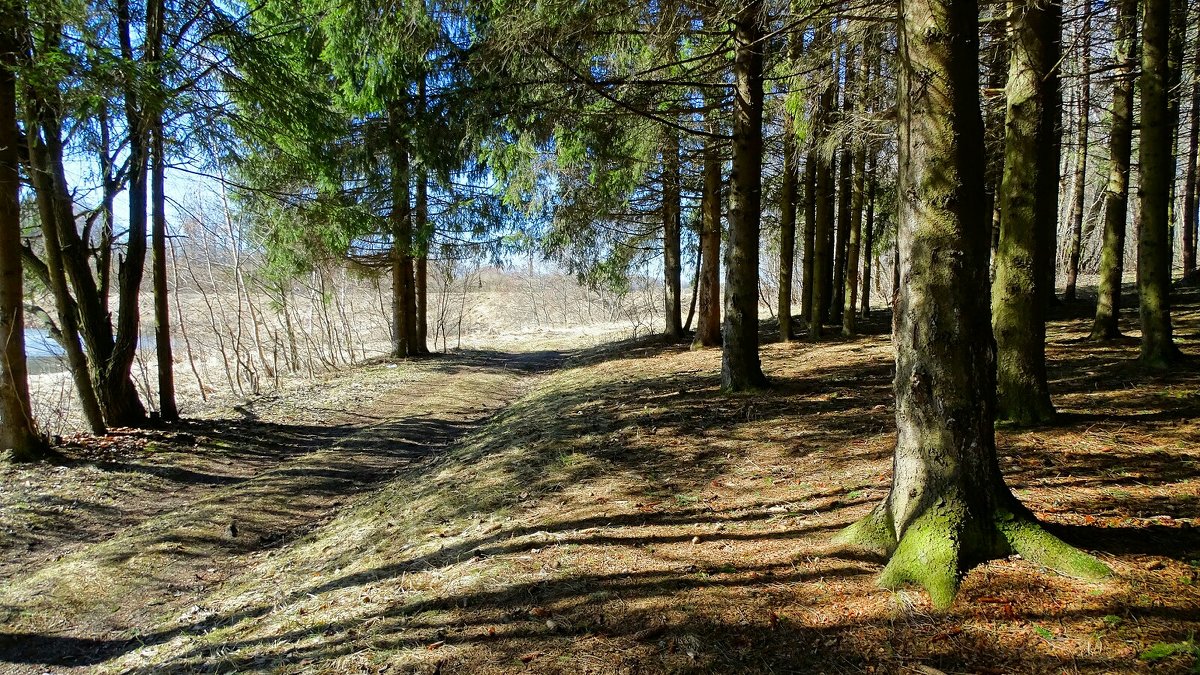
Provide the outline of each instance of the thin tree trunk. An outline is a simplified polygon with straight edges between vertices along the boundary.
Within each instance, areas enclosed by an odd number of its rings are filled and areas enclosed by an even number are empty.
[[[719,149],[715,140],[708,139],[703,150],[703,188],[701,206],[699,313],[695,342],[701,347],[713,347],[721,345],[721,304],[720,281],[722,179]],[[720,129],[715,122],[710,122],[709,130],[714,133]]]
[[[1197,19],[1192,23],[1198,27],[1193,47],[1195,51],[1192,63],[1192,74],[1191,111],[1189,133],[1189,145],[1185,159],[1186,167],[1185,171],[1184,198],[1182,221],[1183,235],[1183,272],[1185,276],[1192,274],[1197,268],[1197,239],[1200,234],[1200,207],[1197,200],[1198,184],[1198,152],[1200,152],[1200,5],[1198,5]]]
[[[129,206],[125,258],[118,266],[118,303],[115,333],[111,357],[102,365],[100,397],[109,424],[113,426],[139,426],[145,422],[146,413],[130,377],[139,339],[140,313],[139,300],[147,250],[147,131],[137,85],[130,81],[123,90],[126,124],[129,130],[128,179],[127,197]],[[130,37],[131,31],[128,0],[115,0],[122,59],[132,67],[135,61]]]
[[[15,461],[31,461],[44,457],[48,448],[45,440],[36,428],[29,393],[24,331],[24,298],[20,235],[20,195],[16,89],[13,68],[16,64],[16,55],[21,49],[17,27],[24,19],[22,6],[5,3],[0,10],[0,452],[8,451]]]
[[[1064,292],[1064,301],[1075,302],[1076,295],[1085,211],[1085,199],[1088,150],[1090,99],[1091,37],[1090,21],[1091,15],[1089,7],[1082,28],[1081,61],[1082,77],[1078,110],[1079,118],[1076,141],[1076,159],[1073,180],[1073,196],[1071,226],[1071,235],[1068,246],[1067,259],[1067,273]]]
[[[792,293],[795,246],[797,199],[797,152],[793,121],[790,114],[785,114],[783,124],[784,132],[783,167],[782,184],[780,194],[780,250],[777,307],[778,311],[780,340],[786,342],[793,338],[792,315]]]
[[[808,325],[813,315],[812,303],[813,295],[815,256],[814,252],[816,211],[816,168],[817,162],[815,150],[810,149],[806,155],[803,196],[804,214],[801,293],[801,315],[803,324]]]
[[[1120,336],[1119,319],[1128,208],[1135,70],[1138,36],[1138,0],[1119,0],[1114,31],[1113,76],[1113,89],[1110,116],[1109,147],[1109,172],[1104,198],[1104,227],[1100,263],[1096,313],[1091,334],[1092,340],[1111,340]]]
[[[416,350],[418,354],[430,354],[427,344],[428,322],[427,306],[428,302],[428,256],[432,234],[428,213],[428,174],[423,168],[418,173],[416,196],[416,231],[419,244],[416,260],[415,278],[416,330]]]
[[[698,247],[693,278],[691,286],[691,295],[688,313],[683,328],[685,334],[690,331],[695,315],[697,306],[701,267],[703,261],[702,256],[702,249]],[[589,296],[588,309],[588,318],[591,319],[591,302]]]
[[[877,179],[876,175],[878,152],[873,148],[870,154],[870,161],[866,201],[864,259],[862,289],[861,314],[864,319],[869,317],[872,273],[872,265],[876,259],[874,253],[875,204],[877,186]]]
[[[865,148],[860,146],[855,152],[854,163],[854,181],[851,211],[851,222],[848,240],[843,297],[845,301],[842,316],[842,331],[844,335],[849,336],[856,334],[856,313],[859,283],[858,275],[859,271],[860,243],[864,210],[864,194],[866,183],[864,172],[866,163]]]
[[[810,155],[810,159],[815,155],[815,220],[813,254],[813,277],[811,301],[812,314],[808,326],[810,339],[819,340],[822,336],[824,324],[829,318],[833,264],[833,253],[832,242],[834,223],[834,170],[831,160],[817,150]],[[820,138],[827,130],[837,94],[836,81],[827,82],[818,104],[817,118],[814,122],[814,136]]]
[[[398,358],[414,356],[416,339],[413,263],[413,237],[409,196],[409,157],[401,139],[394,139],[391,148],[392,173],[391,182],[392,199],[390,221],[393,243],[391,255],[393,290],[392,307],[393,329],[392,356]],[[391,125],[394,133],[399,133],[399,120],[400,110],[391,111]]]
[[[978,7],[975,0],[900,0],[898,148],[899,241],[903,282],[894,324],[897,441],[894,454],[892,490],[880,505],[838,537],[842,542],[874,550],[891,556],[878,581],[890,589],[912,581],[924,587],[937,607],[949,607],[967,570],[980,562],[1014,553],[1067,574],[1092,578],[1108,575],[1107,567],[1045,532],[1006,487],[996,457],[993,422],[994,364],[988,326],[988,244],[983,177],[983,132],[978,93]]]
[[[1139,156],[1139,206],[1141,225],[1139,229],[1137,281],[1142,332],[1141,361],[1148,367],[1165,368],[1178,359],[1179,353],[1173,341],[1170,308],[1170,271],[1171,243],[1169,239],[1169,204],[1174,160],[1168,100],[1169,66],[1169,39],[1171,27],[1171,0],[1145,0],[1143,15],[1143,45],[1141,74],[1139,80],[1141,104]]]
[[[661,214],[663,221],[664,277],[665,297],[665,336],[670,340],[677,340],[683,337],[681,294],[681,188],[680,184],[679,135],[673,130],[668,128],[662,154],[662,195]]]
[[[727,391],[740,391],[767,385],[759,359],[758,330],[758,268],[761,191],[763,89],[763,27],[765,20],[762,0],[750,0],[741,7],[733,21],[735,99],[733,119],[733,155],[730,179],[730,227],[724,300],[725,314],[723,327],[722,388]]]

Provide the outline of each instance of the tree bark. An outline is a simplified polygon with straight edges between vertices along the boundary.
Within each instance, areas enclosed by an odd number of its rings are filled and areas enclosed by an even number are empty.
[[[47,283],[54,298],[62,339],[61,343],[67,358],[68,368],[80,399],[85,420],[92,432],[97,435],[106,434],[107,428],[96,390],[98,378],[80,342],[80,317],[84,315],[82,309],[72,296],[68,283],[59,223],[61,217],[62,199],[56,184],[61,175],[49,167],[50,155],[33,125],[27,131],[30,160],[29,174],[33,186],[43,232]],[[107,336],[107,342],[96,340],[96,335],[83,332],[84,341],[92,340],[88,347],[94,352],[101,347],[111,348],[111,332]],[[105,320],[101,325],[107,329],[109,324]]]
[[[848,336],[856,334],[856,311],[858,298],[860,243],[864,210],[864,193],[866,186],[865,173],[865,148],[860,146],[855,152],[854,161],[854,174],[850,229],[848,238],[843,296],[844,304],[842,315],[842,334]]]
[[[894,324],[897,439],[891,492],[871,513],[839,535],[839,541],[891,556],[878,581],[890,589],[912,581],[927,589],[936,607],[949,607],[966,572],[977,563],[1016,552],[1029,561],[1069,574],[1096,579],[1110,573],[1104,565],[1047,534],[1006,487],[996,459],[993,423],[994,362],[988,326],[988,233],[983,181],[983,129],[978,96],[978,7],[975,0],[901,0],[899,49],[898,172],[900,265],[903,281]]]
[[[1185,160],[1184,202],[1182,219],[1183,237],[1183,272],[1185,276],[1192,274],[1197,268],[1197,239],[1200,234],[1200,210],[1197,198],[1198,176],[1198,152],[1200,152],[1200,27],[1193,45],[1195,51],[1192,62],[1192,74],[1191,111],[1189,133],[1189,144]],[[1200,26],[1200,11],[1194,24]]]
[[[1048,73],[1056,65],[1050,59],[1054,24],[1047,7],[1036,0],[1015,0],[1012,15],[1012,38],[1006,109],[1005,158],[1000,196],[1002,220],[993,287],[992,321],[997,349],[997,410],[999,417],[1023,426],[1048,422],[1054,415],[1047,383],[1045,363],[1045,303],[1043,297],[1048,282],[1044,272],[1047,211],[1057,214],[1058,167],[1056,153],[1045,153],[1044,146],[1052,143],[1045,107],[1052,103]],[[1045,186],[1052,180],[1055,198],[1050,199]]]
[[[1169,239],[1169,205],[1174,159],[1168,101],[1169,61],[1169,41],[1171,21],[1171,0],[1145,0],[1143,15],[1143,37],[1142,66],[1139,84],[1141,99],[1139,158],[1139,206],[1142,224],[1139,229],[1137,282],[1142,333],[1141,362],[1151,368],[1166,368],[1180,356],[1173,341],[1170,311],[1170,275],[1171,243]]]
[[[778,309],[780,341],[788,342],[794,337],[792,322],[792,292],[795,255],[796,217],[797,207],[797,146],[794,128],[794,122],[790,114],[785,113],[783,124],[784,144],[782,184],[780,194],[780,252],[778,290]]]
[[[683,338],[681,291],[681,198],[679,146],[679,134],[670,128],[666,133],[667,138],[663,148],[662,189],[661,213],[663,222],[664,276],[665,294],[665,336],[672,341]]]
[[[813,316],[812,304],[814,279],[814,254],[816,207],[815,195],[816,189],[816,151],[810,149],[805,160],[805,168],[803,198],[804,212],[801,293],[801,320],[807,325]]]
[[[1071,209],[1071,235],[1068,245],[1066,278],[1064,292],[1064,301],[1075,302],[1076,296],[1085,211],[1085,199],[1089,128],[1091,51],[1090,8],[1086,13],[1082,28],[1081,61],[1082,78],[1078,109],[1079,119],[1076,140],[1076,158],[1073,179],[1073,197]]]
[[[391,209],[389,218],[392,238],[391,262],[392,282],[392,318],[393,322],[392,357],[399,358],[416,356],[417,335],[415,317],[415,300],[413,254],[413,232],[409,191],[410,171],[409,154],[400,135],[399,110],[392,109],[389,120],[393,135],[390,151],[391,157]]]
[[[1057,305],[1057,243],[1059,212],[1059,196],[1061,191],[1062,119],[1061,67],[1062,39],[1062,3],[1044,0],[1032,0],[1044,22],[1041,41],[1045,51],[1042,61],[1044,72],[1042,82],[1043,97],[1038,128],[1039,139],[1036,148],[1036,157],[1040,168],[1037,173],[1037,207],[1035,213],[1040,276],[1036,291],[1043,309]]]
[[[418,252],[416,258],[414,303],[416,308],[415,325],[416,330],[415,339],[416,354],[430,354],[427,344],[428,308],[428,255],[433,233],[429,222],[428,211],[428,174],[423,168],[419,173],[416,188],[415,223]]]
[[[166,163],[163,114],[161,102],[155,101],[153,112],[149,119],[152,158],[151,199],[152,279],[155,319],[155,337],[160,419],[165,422],[176,421],[179,417],[175,393],[170,321],[169,297],[167,274],[165,195],[165,171]],[[163,0],[151,0],[148,4],[148,40],[151,48],[150,59],[156,71],[160,68],[164,14]]]
[[[877,188],[877,180],[876,175],[878,152],[873,149],[870,153],[870,163],[866,201],[866,210],[864,226],[865,237],[862,287],[861,314],[864,319],[869,317],[872,270],[874,258],[875,201]]]
[[[37,430],[30,401],[24,332],[24,295],[21,256],[20,229],[20,196],[16,88],[14,72],[17,52],[21,51],[18,26],[24,21],[21,5],[6,3],[0,9],[0,452],[9,451],[14,461],[32,461],[44,457],[48,449],[45,440]]]
[[[814,159],[815,181],[814,191],[815,207],[811,301],[811,314],[808,327],[810,340],[819,340],[822,336],[824,323],[829,319],[830,296],[833,265],[833,255],[832,242],[834,222],[834,179],[832,161],[815,149],[810,155],[810,161]],[[829,120],[836,98],[836,84],[832,81],[827,83],[821,94],[814,124],[814,137],[819,138],[826,133]]]
[[[146,413],[131,379],[131,373],[140,335],[140,290],[147,251],[147,208],[148,130],[139,93],[140,83],[133,81],[132,73],[128,73],[123,91],[126,123],[128,131],[128,216],[125,258],[118,265],[118,307],[111,356],[100,364],[102,373],[98,393],[109,426],[141,426],[145,421]],[[131,39],[130,14],[128,0],[116,0],[118,36],[122,58],[132,69],[135,59]]]
[[[1109,148],[1109,173],[1104,196],[1104,226],[1097,295],[1097,306],[1091,336],[1092,340],[1111,340],[1120,336],[1118,321],[1120,312],[1124,255],[1128,209],[1135,69],[1138,31],[1138,0],[1119,0],[1117,4],[1117,16],[1114,28],[1113,89],[1110,113]]]
[[[735,99],[733,121],[733,153],[730,180],[730,224],[724,304],[722,367],[722,390],[741,391],[766,386],[767,380],[761,369],[758,340],[758,276],[759,234],[761,211],[762,120],[763,112],[763,42],[764,9],[762,0],[749,0],[739,10],[733,21]]]
[[[706,142],[703,152],[703,187],[701,203],[700,265],[699,292],[699,314],[695,342],[700,347],[713,347],[721,345],[721,303],[720,280],[722,179],[718,143],[710,138]],[[709,130],[714,133],[719,130],[716,122],[710,122]]]

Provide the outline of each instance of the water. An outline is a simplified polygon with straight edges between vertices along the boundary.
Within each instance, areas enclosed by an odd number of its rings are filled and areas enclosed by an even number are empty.
[[[45,329],[32,327],[25,330],[26,355],[30,374],[43,374],[64,371],[66,367],[63,348],[50,335]]]

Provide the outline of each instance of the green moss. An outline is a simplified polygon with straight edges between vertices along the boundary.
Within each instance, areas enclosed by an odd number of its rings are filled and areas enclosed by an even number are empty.
[[[864,517],[839,532],[833,539],[834,544],[860,549],[886,556],[896,549],[897,543],[889,514],[884,501]]]
[[[898,543],[892,557],[882,572],[878,581],[881,586],[894,590],[907,583],[914,583],[926,589],[935,607],[943,610],[951,605],[956,595],[962,575],[961,562],[963,545],[960,525],[948,509],[930,509],[917,518],[907,529]]]
[[[1012,550],[1031,562],[1041,565],[1065,575],[1081,579],[1098,580],[1111,576],[1112,572],[1107,566],[1095,558],[1071,546],[1049,533],[1038,523],[1030,518],[1016,516],[1008,511],[1001,511],[996,514],[996,526],[1002,536]]]

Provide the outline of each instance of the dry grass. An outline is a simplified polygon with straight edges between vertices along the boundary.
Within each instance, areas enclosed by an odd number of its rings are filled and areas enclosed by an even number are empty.
[[[864,513],[887,490],[894,429],[885,316],[867,325],[874,335],[813,345],[766,344],[762,360],[775,385],[769,392],[731,396],[718,392],[719,354],[645,342],[581,354],[451,446],[399,468],[388,483],[345,502],[330,521],[281,545],[249,547],[223,558],[220,577],[157,615],[145,611],[108,636],[74,631],[74,656],[58,663],[92,665],[102,672],[546,672],[645,673],[668,672],[1185,672],[1196,665],[1191,635],[1200,627],[1200,537],[1193,526],[1200,497],[1200,374],[1194,364],[1157,377],[1131,366],[1137,343],[1097,346],[1075,341],[1086,325],[1080,318],[1055,321],[1051,330],[1052,388],[1064,419],[1052,427],[999,432],[1005,472],[1020,497],[1070,541],[1095,552],[1117,572],[1104,584],[1086,584],[1054,575],[1015,558],[983,565],[966,577],[959,600],[947,613],[934,613],[920,591],[882,591],[872,582],[881,562],[830,549],[829,536]],[[487,361],[443,361],[426,386],[445,395],[428,401],[426,418],[445,421],[473,406],[487,374],[508,372]],[[388,380],[379,384],[378,419],[355,433],[371,435],[420,414]],[[1191,297],[1176,319],[1184,350],[1197,354],[1200,313]],[[26,616],[23,630],[44,636],[60,630]],[[40,621],[59,608],[50,599],[29,610]],[[129,532],[116,549],[141,545],[145,533]],[[295,466],[307,470],[334,459],[336,451]],[[100,543],[67,559],[94,560]],[[141,574],[126,564],[107,563],[110,570]],[[518,392],[510,379],[495,399]],[[15,593],[5,590],[0,600],[11,607]],[[545,354],[522,363],[543,367]],[[199,513],[203,503],[175,513]]]

